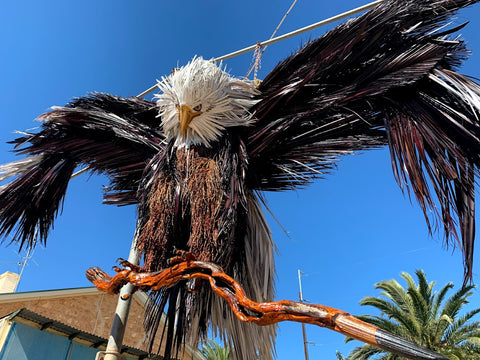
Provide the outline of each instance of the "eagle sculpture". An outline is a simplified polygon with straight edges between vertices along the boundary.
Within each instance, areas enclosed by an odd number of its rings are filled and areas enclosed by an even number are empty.
[[[471,279],[474,238],[474,186],[480,163],[480,85],[470,78],[454,71],[468,55],[464,44],[455,34],[463,25],[452,27],[448,22],[454,11],[477,2],[473,0],[390,0],[358,17],[349,20],[309,43],[278,64],[259,85],[231,76],[219,65],[198,56],[158,82],[158,93],[152,101],[136,97],[125,98],[103,93],[92,93],[41,115],[42,126],[38,133],[26,133],[14,141],[17,153],[27,157],[1,166],[2,180],[11,178],[0,190],[0,233],[4,236],[11,234],[20,245],[30,247],[45,241],[63,200],[69,180],[77,167],[83,165],[93,172],[106,174],[111,182],[104,195],[104,203],[118,205],[135,204],[139,210],[135,244],[143,257],[142,270],[152,272],[167,268],[176,250],[186,250],[198,260],[217,264],[244,287],[247,295],[257,301],[273,300],[274,294],[274,245],[261,205],[261,192],[295,189],[329,173],[341,156],[386,145],[390,148],[394,175],[401,188],[413,193],[423,210],[428,227],[437,220],[442,224],[447,242],[458,242],[464,256],[465,278]],[[271,359],[274,355],[275,326],[261,327],[238,321],[221,298],[215,296],[203,281],[195,279],[150,292],[151,302],[146,314],[147,333],[151,340],[156,334],[163,311],[167,314],[167,330],[163,334],[166,360],[175,355],[175,350],[184,341],[195,344],[204,339],[209,329],[225,338],[238,360]],[[445,359],[431,354],[420,359]]]

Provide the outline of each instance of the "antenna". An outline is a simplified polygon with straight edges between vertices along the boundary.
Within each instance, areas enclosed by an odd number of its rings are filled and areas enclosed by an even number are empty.
[[[18,279],[14,287],[12,292],[16,292],[17,289],[22,277],[24,271],[26,267],[29,260],[33,259],[33,255],[35,248],[34,246],[28,246],[26,253],[23,257],[21,254],[21,249],[17,252],[15,252],[18,257],[19,257],[19,261],[15,262],[11,261],[0,261],[0,263],[11,264],[15,264],[19,267],[17,269],[18,275]],[[38,228],[36,228],[34,235],[35,243],[36,241],[38,232]],[[12,242],[16,240],[14,237]],[[38,265],[35,261],[33,262]]]
[[[27,264],[28,260],[32,259],[34,251],[34,248],[30,246],[29,246],[27,250],[27,252],[25,256],[21,256],[20,259],[21,259],[19,263],[18,264],[20,268],[18,281],[17,282],[13,290],[13,292],[16,292],[16,290],[20,282],[25,268]],[[35,232],[35,236],[36,238],[36,234]]]

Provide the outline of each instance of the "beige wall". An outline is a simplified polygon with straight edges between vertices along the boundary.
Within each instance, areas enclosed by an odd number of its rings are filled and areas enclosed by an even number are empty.
[[[104,338],[108,338],[112,322],[118,296],[100,293],[97,295],[80,295],[72,297],[65,297],[45,299],[36,299],[19,301],[8,303],[0,303],[0,318],[22,308],[27,308],[31,311],[81,330],[91,333]],[[144,333],[142,327],[143,310],[137,302],[133,300],[128,324],[125,336],[125,344],[138,348],[144,348],[143,343]]]
[[[20,278],[20,275],[9,271],[6,271],[6,272],[0,275],[0,293],[7,293],[14,292]]]

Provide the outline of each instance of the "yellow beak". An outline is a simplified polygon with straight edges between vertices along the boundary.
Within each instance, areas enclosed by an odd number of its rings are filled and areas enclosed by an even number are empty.
[[[176,105],[177,110],[179,119],[181,134],[185,135],[186,132],[189,125],[194,118],[198,116],[203,113],[200,111],[196,111],[192,110],[189,106],[185,105]]]

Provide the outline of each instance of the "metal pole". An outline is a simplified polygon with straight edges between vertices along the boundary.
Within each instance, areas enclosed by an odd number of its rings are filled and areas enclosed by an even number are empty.
[[[372,8],[382,2],[387,0],[377,0],[367,4],[348,11],[299,29],[277,37],[264,41],[258,43],[245,48],[213,59],[214,62],[218,62],[229,59],[234,57],[248,52],[253,51],[259,46],[265,47],[269,45],[320,27],[342,19],[355,14]],[[156,89],[158,85],[153,85],[148,89],[139,94],[138,97],[143,97]]]
[[[121,360],[126,359],[121,353],[122,345],[131,302],[132,297],[130,295],[124,300],[124,296],[132,294],[133,287],[129,282],[121,289],[109,337],[106,350],[97,353],[96,360]],[[140,255],[136,249],[136,244],[137,234],[135,234],[131,247],[128,259],[130,263],[137,265],[140,263]]]
[[[301,324],[302,328],[303,340],[304,346],[305,360],[309,360],[308,349],[308,345],[307,341],[305,324],[303,323]],[[302,273],[300,269],[298,269],[299,292],[299,299],[301,304],[303,301],[302,287],[301,280],[301,275]]]
[[[367,4],[348,11],[310,25],[271,39],[264,41],[258,43],[237,51],[219,57],[214,59],[213,61],[216,62],[222,61],[255,50],[258,45],[263,47],[286,39],[300,34],[334,22],[355,14],[359,12],[364,11],[370,9],[374,7],[385,0],[377,0]]]

